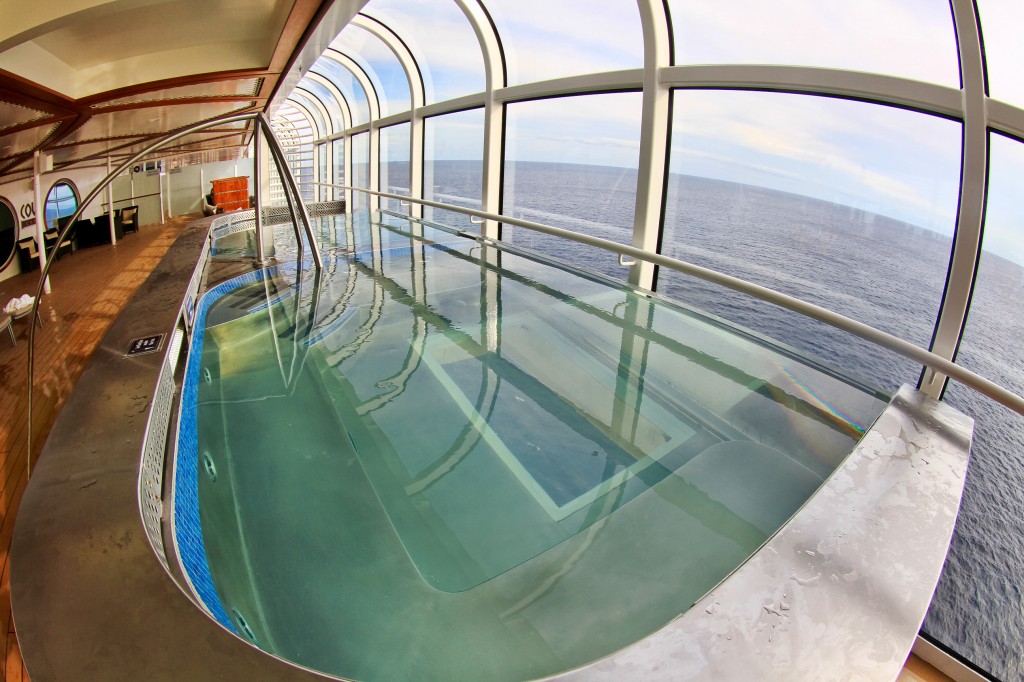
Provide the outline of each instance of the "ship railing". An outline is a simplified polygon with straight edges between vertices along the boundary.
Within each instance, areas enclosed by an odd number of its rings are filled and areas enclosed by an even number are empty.
[[[1017,412],[1024,415],[1024,398],[986,378],[926,349],[864,323],[795,297],[721,272],[661,254],[566,229],[491,212],[397,194],[338,184],[315,182],[310,184],[363,193],[463,214],[475,218],[507,224],[592,246],[617,254],[621,263],[628,263],[627,258],[641,260],[732,289],[816,320],[859,337],[917,362]],[[460,235],[488,244],[499,244],[500,240],[459,230]]]
[[[265,139],[276,167],[286,189],[285,194],[293,219],[293,223],[301,255],[302,239],[299,230],[300,222],[308,241],[317,270],[322,269],[322,258],[317,248],[310,218],[302,201],[298,185],[288,166],[284,150],[275,135],[266,114],[261,111],[256,111],[213,118],[197,124],[176,130],[151,143],[115,168],[90,192],[60,229],[49,253],[45,253],[39,278],[30,319],[35,319],[44,291],[56,248],[65,240],[69,232],[88,206],[120,175],[138,161],[169,144],[189,135],[206,129],[230,123],[255,120],[256,156],[255,165],[258,170],[261,150],[260,138]],[[34,371],[35,349],[35,325],[29,325],[27,372],[27,415],[26,476],[30,476],[33,443],[32,432]],[[263,260],[262,230],[257,230],[259,260]],[[255,211],[256,226],[260,225],[260,211]],[[259,182],[255,190],[259,197]],[[257,200],[257,207],[263,203]]]

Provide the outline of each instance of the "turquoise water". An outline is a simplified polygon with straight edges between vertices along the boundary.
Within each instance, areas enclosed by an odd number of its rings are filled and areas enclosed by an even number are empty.
[[[214,585],[237,630],[271,653],[330,674],[360,680],[522,680],[553,674],[598,659],[649,634],[685,610],[743,561],[792,514],[837,466],[885,405],[881,396],[777,346],[686,309],[637,295],[622,286],[394,217],[372,226],[364,214],[321,223],[335,249],[322,276],[286,266],[219,299],[208,311],[198,396],[200,518]]]

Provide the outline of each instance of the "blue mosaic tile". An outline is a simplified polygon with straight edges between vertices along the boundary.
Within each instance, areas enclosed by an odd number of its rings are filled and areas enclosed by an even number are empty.
[[[277,267],[246,274],[223,283],[207,292],[199,302],[183,387],[177,460],[175,471],[175,536],[184,569],[197,595],[211,615],[223,626],[237,634],[238,630],[227,615],[214,586],[207,559],[200,525],[198,493],[198,471],[199,465],[196,409],[201,368],[201,357],[207,312],[213,303],[230,291],[278,274]]]

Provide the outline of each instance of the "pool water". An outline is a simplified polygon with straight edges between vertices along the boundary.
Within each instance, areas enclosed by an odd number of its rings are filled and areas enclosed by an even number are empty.
[[[273,654],[328,674],[359,680],[517,680],[538,678],[585,664],[635,642],[675,618],[743,562],[798,509],[840,463],[885,405],[884,396],[781,347],[706,316],[519,252],[505,251],[426,225],[385,215],[372,222],[364,215],[338,217],[330,256],[322,275],[291,262],[250,276],[204,298],[189,370],[198,377],[195,397],[183,396],[183,411],[194,413],[202,539],[216,596],[234,631]]]

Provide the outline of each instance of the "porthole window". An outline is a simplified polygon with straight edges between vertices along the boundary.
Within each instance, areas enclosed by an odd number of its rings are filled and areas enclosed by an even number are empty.
[[[47,228],[58,228],[57,219],[73,215],[78,206],[79,199],[75,187],[68,180],[61,180],[54,184],[47,195],[44,215]]]
[[[17,238],[17,217],[14,207],[7,200],[0,197],[0,271],[9,265],[14,255]]]

